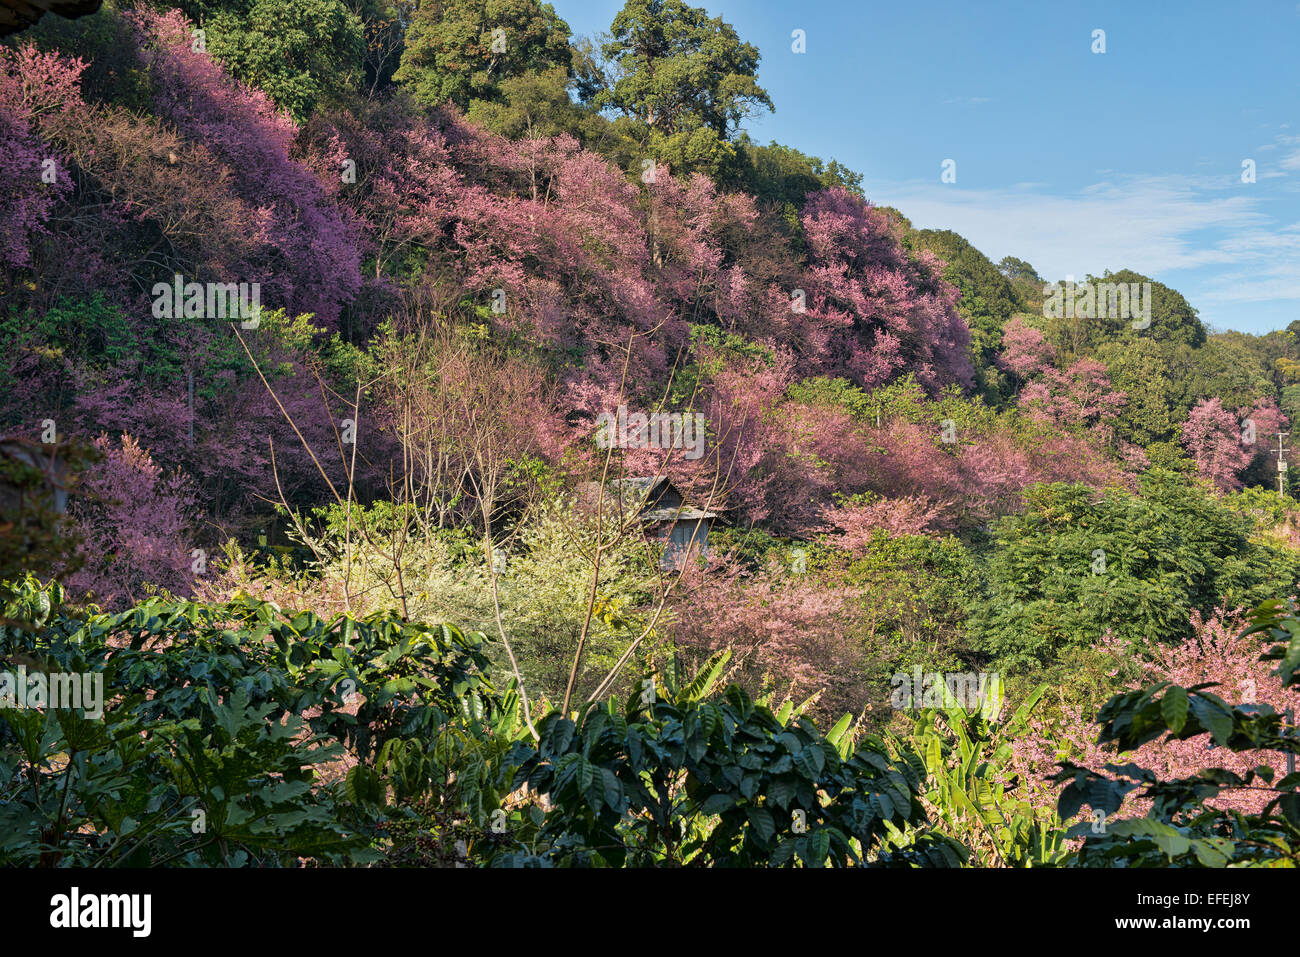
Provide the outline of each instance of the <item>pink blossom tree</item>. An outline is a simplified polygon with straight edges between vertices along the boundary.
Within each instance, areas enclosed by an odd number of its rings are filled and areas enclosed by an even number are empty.
[[[1095,429],[1103,441],[1109,437],[1111,424],[1128,400],[1126,394],[1112,388],[1108,372],[1104,364],[1096,360],[1083,357],[1062,371],[1050,366],[1043,366],[1020,392],[1018,403],[1031,419],[1051,426],[1069,429]]]
[[[1041,331],[1029,325],[1020,316],[1013,316],[1004,324],[1003,332],[1002,351],[996,363],[1001,367],[1013,373],[1022,380],[1030,380],[1049,366],[1055,356],[1055,351]]]
[[[846,372],[855,382],[869,388],[889,381],[906,368],[929,390],[951,382],[968,388],[974,380],[969,355],[969,330],[955,308],[960,293],[940,278],[941,263],[928,252],[913,260],[899,244],[890,229],[887,217],[839,187],[810,196],[802,215],[809,265],[804,274],[807,303],[806,324],[825,333],[816,357],[824,372]]]
[[[1273,398],[1261,397],[1256,399],[1250,408],[1241,410],[1242,418],[1241,427],[1243,444],[1251,454],[1251,463],[1262,463],[1266,472],[1275,472],[1277,459],[1277,435],[1289,422],[1288,418],[1282,413]]]
[[[855,557],[860,557],[876,534],[882,532],[890,537],[931,534],[943,526],[942,514],[922,496],[906,496],[901,498],[882,499],[866,504],[845,505],[830,512],[826,518],[842,533],[833,539],[833,544]]]
[[[1015,762],[1019,771],[1027,776],[1035,802],[1043,806],[1055,806],[1055,793],[1041,782],[1055,770],[1056,761],[1066,759],[1100,773],[1106,763],[1130,761],[1153,771],[1163,780],[1187,777],[1210,767],[1222,767],[1241,775],[1264,763],[1276,768],[1285,760],[1281,754],[1265,752],[1237,752],[1210,747],[1207,734],[1181,741],[1154,740],[1123,756],[1096,744],[1099,727],[1078,708],[1066,708],[1064,718],[1054,727],[1042,720],[1035,722],[1033,733],[1015,742]],[[1179,645],[1154,647],[1148,660],[1141,664],[1141,676],[1127,684],[1134,689],[1164,680],[1186,687],[1211,682],[1218,686],[1209,689],[1231,703],[1266,704],[1278,712],[1300,708],[1300,692],[1283,687],[1270,662],[1258,660],[1264,648],[1258,635],[1240,637],[1247,626],[1244,615],[1219,609],[1208,618],[1192,612],[1193,636]],[[1274,795],[1269,791],[1232,790],[1207,803],[1215,807],[1257,814]],[[1130,796],[1120,813],[1124,817],[1145,815],[1150,803]],[[1110,636],[1101,645],[1120,661],[1128,658],[1122,642]]]
[[[852,636],[861,590],[820,584],[813,576],[791,575],[777,563],[751,573],[730,555],[711,559],[709,570],[684,581],[681,599],[675,603],[669,630],[674,646],[689,662],[698,665],[720,649],[732,649],[732,675],[752,688],[768,688],[778,701],[788,696],[797,703],[814,694],[820,694],[816,713],[825,717],[860,711],[868,699],[862,664],[866,653]]]
[[[1243,443],[1242,425],[1234,415],[1223,407],[1221,400],[1216,398],[1199,400],[1191,410],[1183,429],[1183,441],[1195,460],[1199,473],[1223,490],[1235,490],[1241,487],[1239,474],[1254,456],[1255,450]]]
[[[104,460],[84,477],[77,500],[71,509],[82,536],[85,565],[66,581],[70,593],[92,593],[99,604],[116,609],[142,600],[145,582],[187,596],[193,584],[192,532],[196,500],[191,482],[179,473],[166,474],[128,434],[119,443],[102,436],[94,442]]]
[[[262,281],[267,304],[296,312],[311,312],[327,327],[337,324],[342,307],[354,297],[361,283],[357,226],[332,199],[343,172],[325,180],[291,156],[298,129],[286,113],[277,110],[263,92],[240,85],[205,53],[194,51],[189,22],[176,10],[162,15],[141,8],[127,14],[139,31],[141,60],[157,87],[156,109],[186,135],[221,159],[232,174],[231,182],[238,196],[269,211],[269,243],[263,254],[242,267],[245,274],[226,281]]]
[[[82,61],[40,51],[27,43],[14,49],[0,49],[0,154],[6,158],[7,175],[0,179],[0,266],[14,267],[31,265],[30,245],[39,234],[48,232],[45,225],[56,200],[66,195],[71,187],[65,156],[45,143],[40,136],[39,121],[44,116],[84,108],[79,89],[80,77],[86,66]]]

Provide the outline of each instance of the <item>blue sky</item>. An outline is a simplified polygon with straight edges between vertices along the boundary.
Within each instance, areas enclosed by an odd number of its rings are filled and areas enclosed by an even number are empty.
[[[746,123],[755,140],[783,142],[812,155],[837,159],[864,174],[863,189],[872,202],[896,206],[919,227],[956,229],[996,262],[1007,254],[1026,259],[1048,280],[1131,267],[1181,291],[1211,327],[1260,333],[1300,318],[1300,9],[1296,1],[1211,3],[1198,0],[1072,3],[875,2],[871,0],[704,0],[696,3],[727,20],[763,53],[759,76],[776,109]],[[578,36],[606,30],[623,0],[551,0]],[[939,181],[944,159],[956,161],[956,183]],[[791,52],[794,29],[805,30],[807,53]],[[1256,182],[1242,183],[1242,162],[1255,160]],[[1106,53],[1091,52],[1096,29],[1105,30]]]

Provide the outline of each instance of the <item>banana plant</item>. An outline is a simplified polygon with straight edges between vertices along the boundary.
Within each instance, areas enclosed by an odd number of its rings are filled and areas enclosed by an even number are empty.
[[[894,739],[897,747],[916,750],[927,770],[923,798],[932,809],[936,827],[965,843],[971,850],[970,865],[1015,867],[1052,866],[1065,857],[1065,831],[1055,814],[1037,809],[1026,799],[1020,782],[1008,765],[1012,754],[1011,739],[1026,731],[1028,718],[1047,689],[1046,683],[1038,686],[1007,720],[998,721],[1001,704],[1000,686],[976,708],[963,708],[946,688],[943,706],[919,709],[907,740]]]

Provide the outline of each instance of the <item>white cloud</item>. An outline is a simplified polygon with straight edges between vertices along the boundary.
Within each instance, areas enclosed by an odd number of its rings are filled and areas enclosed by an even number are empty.
[[[1009,254],[1028,260],[1046,280],[1128,268],[1156,278],[1183,292],[1207,321],[1217,327],[1261,332],[1270,324],[1258,304],[1294,301],[1300,308],[1300,223],[1280,222],[1271,214],[1277,205],[1266,198],[1300,185],[1293,179],[1266,188],[1241,182],[1235,169],[1216,175],[1112,176],[1068,195],[1048,193],[1039,183],[985,189],[918,181],[873,184],[869,193],[874,202],[899,208],[919,228],[952,229],[964,236],[995,262]]]
[[[1300,169],[1300,150],[1296,150],[1278,160],[1278,164],[1283,170],[1292,171]]]
[[[870,191],[873,201],[898,207],[920,228],[954,229],[995,260],[1013,254],[1031,262],[1045,278],[1128,267],[1150,274],[1232,261],[1231,254],[1192,235],[1206,229],[1232,231],[1265,227],[1269,218],[1258,211],[1259,201],[1241,190],[1229,190],[1236,178],[1227,174],[1218,178],[1177,176],[1112,178],[1069,195],[1051,195],[1026,186],[990,189],[969,189],[957,184],[918,182],[875,184]]]

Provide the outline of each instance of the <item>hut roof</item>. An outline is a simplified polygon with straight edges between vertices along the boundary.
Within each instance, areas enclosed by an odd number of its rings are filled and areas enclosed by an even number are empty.
[[[716,513],[683,506],[679,508],[668,508],[648,510],[641,513],[639,517],[644,521],[656,523],[661,522],[684,521],[708,519],[715,519],[721,517]]]

